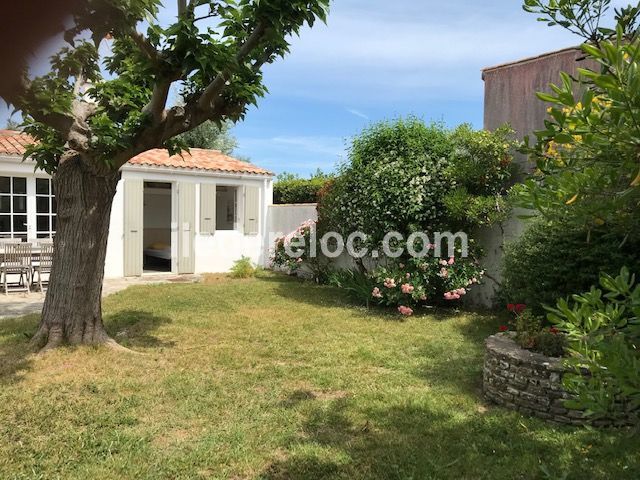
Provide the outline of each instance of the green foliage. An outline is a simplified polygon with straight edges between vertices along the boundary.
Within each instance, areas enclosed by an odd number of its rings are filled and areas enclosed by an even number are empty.
[[[544,317],[534,314],[529,308],[519,312],[515,311],[515,339],[519,347],[537,352],[549,357],[563,357],[567,344],[566,336],[554,327],[543,326],[545,322]]]
[[[231,123],[229,122],[223,123],[220,128],[213,121],[207,121],[193,129],[180,135],[178,138],[184,142],[187,147],[192,148],[200,148],[205,149],[218,150],[227,155],[231,155],[238,144],[236,138],[230,133]]]
[[[68,149],[100,163],[92,168],[115,170],[136,154],[148,149],[163,147],[174,153],[189,144],[205,145],[210,139],[210,133],[172,140],[177,135],[193,129],[211,119],[218,127],[243,118],[249,105],[255,104],[267,91],[261,72],[262,67],[287,54],[291,36],[299,33],[304,25],[313,26],[317,19],[326,21],[329,0],[294,0],[283,2],[248,0],[201,0],[185,2],[185,8],[169,25],[159,11],[163,6],[159,0],[87,0],[75,6],[63,39],[68,43],[51,58],[49,74],[30,79],[25,76],[21,92],[8,100],[22,113],[27,125],[26,130],[41,144],[26,153],[35,155],[39,167],[51,173],[56,171],[60,157]],[[173,85],[179,85],[184,104],[170,105],[166,100]],[[213,147],[229,152],[232,142],[226,141]],[[209,123],[202,130],[212,129]]]
[[[538,220],[531,223],[521,236],[505,246],[502,274],[503,278],[498,300],[502,303],[524,303],[538,315],[544,312],[543,305],[555,305],[557,298],[565,298],[576,292],[587,290],[598,281],[599,271],[615,274],[622,266],[627,265],[635,271],[640,271],[640,242],[629,239],[623,244],[624,237],[614,234],[606,235],[594,232],[590,237],[580,228]]]
[[[520,206],[537,210],[549,219],[574,223],[590,230],[616,230],[625,234],[637,236],[640,228],[640,167],[637,160],[640,129],[640,47],[638,6],[615,10],[616,28],[602,27],[603,15],[609,7],[610,1],[583,1],[578,0],[550,1],[526,0],[525,8],[538,14],[551,25],[558,24],[582,36],[587,41],[582,47],[585,57],[593,63],[579,70],[578,78],[573,78],[563,72],[560,85],[551,85],[552,93],[540,93],[537,97],[550,104],[544,129],[536,133],[536,144],[532,146],[527,142],[524,149],[536,163],[537,170],[534,176],[514,189],[514,197]]]
[[[376,285],[375,281],[370,275],[351,269],[340,269],[342,270],[333,271],[328,274],[327,284],[339,288],[346,293],[351,300],[359,304],[369,306],[372,299],[371,293]]]
[[[407,237],[415,231],[455,231],[473,226],[491,224],[504,218],[506,208],[502,196],[511,178],[512,172],[510,152],[514,144],[507,139],[511,131],[505,128],[494,133],[473,131],[466,124],[451,132],[440,124],[426,125],[415,117],[373,124],[354,139],[349,151],[349,162],[341,166],[338,176],[321,200],[318,208],[323,230],[340,232],[345,236],[356,231],[367,233],[371,245],[379,245],[387,232],[396,231]],[[474,205],[473,209],[464,211],[464,201]]]
[[[535,341],[535,350],[549,357],[563,357],[565,354],[567,346],[567,340],[565,335],[557,332],[557,329],[551,328],[542,329],[537,335]]]
[[[318,195],[320,191],[333,176],[329,174],[325,174],[320,169],[307,179],[299,177],[298,175],[287,173],[279,174],[274,185],[274,204],[293,204],[316,203],[318,200]]]
[[[533,349],[536,344],[536,338],[542,329],[542,324],[543,320],[540,316],[536,315],[530,310],[525,310],[516,314],[515,325],[517,343],[523,348],[528,349]]]
[[[571,356],[567,363],[575,373],[566,377],[565,386],[579,396],[572,404],[593,414],[625,418],[629,411],[635,411],[635,421],[640,420],[640,347],[640,285],[636,284],[636,277],[623,267],[617,277],[602,273],[600,280],[600,288],[592,287],[589,292],[573,296],[572,301],[560,300],[555,308],[549,310],[548,320],[567,333]],[[586,368],[589,373],[588,377],[581,371]]]
[[[238,278],[243,279],[250,278],[255,276],[258,270],[249,257],[243,256],[240,259],[235,261],[231,269],[230,274],[231,278]]]
[[[304,222],[294,231],[281,238],[276,239],[274,248],[271,258],[271,264],[276,267],[286,270],[293,273],[304,267],[313,277],[318,283],[325,283],[327,279],[328,270],[325,259],[320,254],[320,250],[319,239],[316,233],[316,221],[310,219]]]
[[[397,307],[402,315],[411,316],[414,308],[426,305],[450,304],[455,303],[466,295],[471,286],[480,282],[484,273],[480,268],[473,257],[441,259],[428,256],[423,258],[408,258],[401,263],[394,263],[376,268],[371,275],[374,280],[375,287],[369,294],[373,302],[383,305]]]

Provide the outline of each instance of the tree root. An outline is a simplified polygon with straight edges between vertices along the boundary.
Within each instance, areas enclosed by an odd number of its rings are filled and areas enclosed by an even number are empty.
[[[33,337],[30,342],[30,346],[39,356],[64,345],[77,346],[85,346],[104,347],[117,352],[139,355],[144,355],[144,353],[135,351],[121,345],[105,333],[89,341],[70,342],[66,341],[61,333],[54,329],[46,329],[41,326]]]

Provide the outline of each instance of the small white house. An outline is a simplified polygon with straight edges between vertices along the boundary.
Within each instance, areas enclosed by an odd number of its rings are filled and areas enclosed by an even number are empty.
[[[166,150],[157,149],[146,152],[132,159],[124,166],[112,208],[105,274],[109,278],[164,272],[179,274],[228,271],[232,264],[242,256],[250,257],[256,263],[265,265],[268,248],[267,213],[273,199],[273,175],[268,171],[213,150],[191,149],[189,154],[170,156]],[[34,163],[21,161],[26,147],[31,141],[28,136],[14,131],[0,130],[0,238],[21,238],[26,241],[54,237],[56,229],[56,206],[50,178],[46,173],[34,170]]]

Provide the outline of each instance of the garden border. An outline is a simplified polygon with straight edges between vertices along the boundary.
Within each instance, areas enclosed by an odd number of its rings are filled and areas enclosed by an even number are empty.
[[[600,418],[596,419],[586,416],[582,411],[568,408],[564,405],[566,400],[574,397],[562,387],[562,377],[565,371],[561,358],[550,357],[521,348],[515,341],[511,332],[505,332],[488,337],[485,342],[486,350],[483,372],[483,393],[486,398],[496,404],[555,423],[574,425],[592,425],[598,427],[626,426],[632,422]]]

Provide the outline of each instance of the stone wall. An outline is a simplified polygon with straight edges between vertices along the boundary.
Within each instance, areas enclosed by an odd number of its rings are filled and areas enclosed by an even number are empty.
[[[514,340],[511,333],[500,333],[486,339],[486,352],[483,375],[483,389],[485,397],[496,404],[530,415],[558,423],[576,425],[592,424],[596,426],[613,426],[614,422],[606,419],[592,420],[585,417],[581,411],[566,408],[564,402],[572,396],[562,388],[562,376],[564,371],[560,358],[552,358],[520,348]],[[615,425],[625,425],[625,422],[619,422]]]

